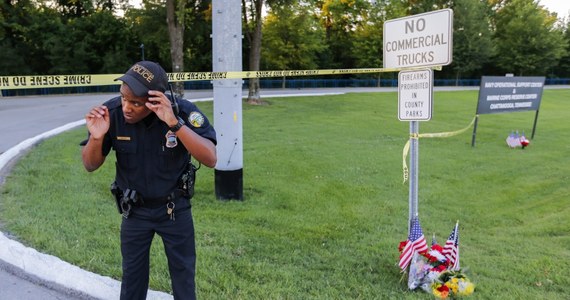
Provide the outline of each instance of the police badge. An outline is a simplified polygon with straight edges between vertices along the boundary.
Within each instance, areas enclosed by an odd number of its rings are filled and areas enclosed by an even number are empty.
[[[169,130],[166,134],[165,136],[166,140],[166,142],[165,144],[167,148],[173,148],[177,146],[177,138],[175,133]]]

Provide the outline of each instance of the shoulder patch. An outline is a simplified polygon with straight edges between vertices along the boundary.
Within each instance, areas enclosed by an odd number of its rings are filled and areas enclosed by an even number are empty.
[[[188,120],[189,122],[192,126],[197,128],[201,127],[204,123],[205,118],[204,117],[201,113],[196,111],[192,111],[189,116]]]

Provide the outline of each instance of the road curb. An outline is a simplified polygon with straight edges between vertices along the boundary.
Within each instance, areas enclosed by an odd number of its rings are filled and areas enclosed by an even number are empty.
[[[75,294],[82,295],[98,299],[120,299],[120,292],[121,282],[109,277],[99,275],[82,269],[64,261],[54,256],[42,253],[35,250],[7,237],[3,232],[0,232],[0,260],[13,267],[21,270],[25,273],[37,278],[40,282],[51,283],[61,286]],[[4,168],[21,154],[39,142],[45,139],[63,132],[85,124],[85,119],[80,121],[72,122],[23,141],[0,155],[0,171]],[[166,293],[149,290],[147,299],[172,299],[171,295]]]

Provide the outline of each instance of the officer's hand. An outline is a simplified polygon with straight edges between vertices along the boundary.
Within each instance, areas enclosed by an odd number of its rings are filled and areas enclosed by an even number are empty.
[[[110,125],[110,121],[108,108],[105,106],[98,106],[91,109],[85,116],[86,124],[92,138],[96,139],[100,139],[106,134],[109,129]]]
[[[166,123],[170,127],[176,125],[178,121],[176,116],[175,116],[172,108],[171,103],[164,93],[159,91],[151,90],[147,93],[149,94],[148,102],[145,103],[146,106],[157,115],[159,119]]]

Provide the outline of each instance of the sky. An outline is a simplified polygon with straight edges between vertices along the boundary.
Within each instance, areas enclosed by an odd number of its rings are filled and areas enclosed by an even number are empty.
[[[558,14],[558,18],[568,17],[568,13],[570,9],[570,1],[568,0],[539,0],[539,4],[542,5],[551,12],[555,12]]]

